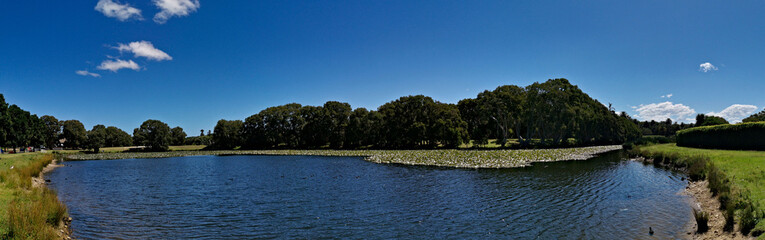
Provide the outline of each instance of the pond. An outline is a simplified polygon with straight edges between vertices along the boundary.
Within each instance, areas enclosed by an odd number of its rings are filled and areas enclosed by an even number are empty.
[[[616,151],[585,161],[537,163],[530,167],[511,169],[459,169],[370,163],[358,157],[271,156],[199,156],[151,159],[72,161],[46,175],[73,217],[73,236],[79,239],[168,239],[211,238],[220,239],[282,238],[433,239],[495,238],[506,239],[625,239],[676,238],[685,236],[692,217],[687,195],[681,195],[686,184],[682,174],[627,160],[622,152]],[[655,232],[653,236],[647,233],[650,226]]]

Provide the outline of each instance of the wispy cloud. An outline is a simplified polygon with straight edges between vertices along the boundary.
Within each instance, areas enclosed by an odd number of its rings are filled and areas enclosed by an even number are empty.
[[[97,78],[102,76],[99,74],[90,72],[86,70],[79,70],[75,72],[76,74],[84,76],[88,76],[97,77]]]
[[[670,94],[659,96],[662,98],[670,98],[674,95],[670,93]]]
[[[714,71],[718,70],[718,68],[709,62],[706,62],[699,65],[699,71],[706,72]]]
[[[743,118],[745,118],[749,116],[759,109],[757,106],[753,105],[734,104],[730,106],[719,112],[711,112],[706,115],[711,115],[721,117],[727,120],[732,123],[736,123],[741,122]]]
[[[115,18],[121,21],[126,21],[130,19],[143,20],[141,13],[141,10],[130,6],[129,4],[121,4],[117,2],[110,0],[100,0],[95,7],[95,11],[96,10],[102,13],[106,16]]]
[[[667,102],[657,103],[653,103],[646,105],[642,105],[638,106],[635,110],[638,114],[635,116],[645,121],[655,120],[656,121],[663,121],[669,118],[675,121],[686,121],[688,118],[696,113],[694,109],[682,104],[674,104],[668,101]]]
[[[133,53],[135,57],[145,57],[151,60],[159,61],[168,60],[172,60],[172,57],[166,53],[154,47],[152,43],[147,41],[139,41],[126,44],[119,43],[119,45],[115,48],[122,52],[128,51]]]
[[[158,23],[162,24],[166,23],[168,19],[174,16],[186,16],[195,11],[201,6],[198,0],[153,0],[154,3],[161,11],[155,15],[153,20]]]
[[[124,68],[131,69],[136,71],[140,70],[141,67],[136,63],[132,60],[127,61],[119,59],[114,59],[116,60],[106,60],[102,62],[100,66],[96,67],[99,69],[102,70],[108,70],[113,72],[117,72],[119,70]]]

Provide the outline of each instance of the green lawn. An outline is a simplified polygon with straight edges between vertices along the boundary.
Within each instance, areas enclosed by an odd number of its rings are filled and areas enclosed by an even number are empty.
[[[705,155],[709,157],[719,169],[725,172],[732,180],[735,187],[745,191],[749,191],[753,200],[760,206],[765,206],[765,151],[720,150],[679,147],[673,144],[662,144],[642,147],[643,150],[651,151],[674,152],[684,156]]]
[[[725,150],[707,149],[703,149],[683,147],[678,147],[673,143],[668,144],[664,144],[645,146],[639,148],[643,154],[660,153],[666,155],[676,154],[687,159],[691,159],[695,156],[706,156],[714,165],[719,171],[723,172],[731,184],[731,189],[734,194],[740,193],[746,198],[732,197],[732,201],[748,199],[744,201],[751,202],[755,212],[765,210],[765,151]],[[762,233],[765,229],[765,221],[757,221],[757,215],[762,216],[761,214],[754,213],[756,226],[752,226],[755,231]],[[758,238],[759,239],[765,239],[765,233]],[[743,210],[737,207],[737,211]]]

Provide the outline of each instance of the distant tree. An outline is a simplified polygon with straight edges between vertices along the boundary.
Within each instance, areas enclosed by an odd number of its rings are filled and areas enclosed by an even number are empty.
[[[79,148],[84,145],[87,138],[86,137],[87,132],[84,126],[80,121],[76,120],[67,120],[62,122],[62,136],[65,140],[64,146],[68,148],[75,149]]]
[[[748,117],[743,119],[742,122],[754,122],[765,121],[765,110],[762,111],[757,113],[756,113]]]
[[[86,137],[85,144],[82,146],[86,149],[92,149],[94,153],[100,152],[100,148],[104,147],[106,143],[107,134],[105,125],[95,125],[91,130],[86,133]]]
[[[200,132],[200,136],[205,136],[204,131],[204,129],[201,129]]]
[[[337,149],[342,147],[345,139],[345,132],[349,122],[349,118],[352,110],[350,104],[334,101],[327,101],[323,107],[323,121],[325,122],[326,130],[328,134],[328,140],[331,148]]]
[[[40,118],[45,126],[44,130],[45,140],[45,145],[49,148],[54,148],[58,142],[62,129],[62,125],[60,121],[54,117],[49,115],[45,115]]]
[[[242,130],[243,122],[240,120],[228,120],[220,119],[217,123],[214,129],[215,130],[212,135],[212,144],[211,148],[218,149],[233,149],[242,144]]]
[[[155,151],[165,151],[169,149],[169,145],[171,140],[170,127],[166,123],[156,120],[149,119],[142,123],[142,125],[138,128],[134,129],[134,143],[139,144],[146,146],[148,150]]]
[[[0,145],[4,146],[8,146],[7,143],[8,134],[10,126],[10,121],[8,113],[8,105],[5,101],[4,97],[1,93],[0,96]]]
[[[421,95],[414,96],[406,96],[380,106],[379,111],[382,115],[383,119],[382,135],[384,139],[380,145],[387,148],[415,148],[436,147],[440,145],[447,145],[452,146],[461,144],[467,138],[467,124],[459,116],[459,111],[455,105],[445,104],[434,101],[432,98]],[[441,130],[447,132],[442,134]]]
[[[177,126],[177,127],[171,129],[171,144],[174,145],[183,145],[186,137],[187,136],[186,134],[181,127]]]
[[[716,125],[729,124],[729,122],[723,118],[721,117],[709,115],[699,114],[696,117],[696,126],[709,126]]]
[[[244,148],[296,148],[303,142],[300,138],[302,129],[305,123],[300,113],[302,105],[294,103],[279,106],[266,108],[258,113],[247,118],[244,123],[243,128]]]
[[[105,129],[105,146],[112,147],[117,147],[130,146],[133,144],[133,140],[131,136],[126,132],[114,126],[110,126]]]

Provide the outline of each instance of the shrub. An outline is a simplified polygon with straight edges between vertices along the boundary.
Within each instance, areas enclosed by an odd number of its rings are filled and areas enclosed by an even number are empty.
[[[697,231],[698,233],[702,233],[706,232],[709,228],[708,224],[709,216],[708,214],[700,210],[696,210],[694,207],[693,212],[693,214],[697,224]]]
[[[735,222],[734,220],[735,212],[735,208],[731,206],[730,206],[725,209],[724,215],[725,219],[725,223],[723,227],[723,231],[730,232],[734,231],[734,226]]]
[[[747,150],[765,150],[765,122],[753,122],[751,123],[743,123],[731,125],[730,124],[713,126],[696,127],[682,130],[677,132],[677,146],[704,148],[726,149]]]

